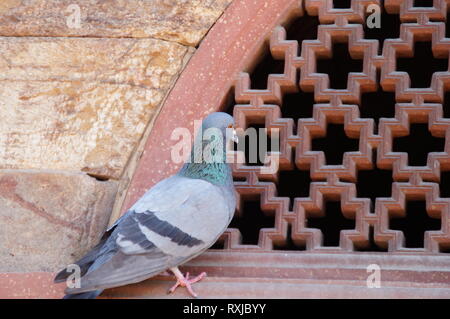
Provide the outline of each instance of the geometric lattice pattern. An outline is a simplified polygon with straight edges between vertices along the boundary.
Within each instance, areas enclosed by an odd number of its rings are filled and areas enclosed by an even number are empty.
[[[280,133],[279,167],[277,173],[264,173],[259,166],[234,164],[235,183],[239,196],[239,209],[232,224],[222,238],[224,249],[265,251],[279,249],[320,252],[378,251],[392,253],[433,254],[447,253],[450,249],[450,198],[440,196],[449,192],[442,190],[441,174],[450,170],[450,118],[445,118],[443,108],[445,92],[450,90],[450,74],[448,67],[450,40],[446,35],[447,10],[450,1],[438,0],[430,1],[430,7],[414,8],[414,0],[388,0],[384,1],[352,0],[350,8],[334,8],[332,0],[306,0],[299,8],[300,16],[318,17],[317,39],[307,39],[300,42],[287,38],[288,31],[281,25],[275,28],[270,39],[270,54],[275,61],[284,61],[284,70],[280,73],[268,75],[266,89],[252,89],[251,74],[242,72],[236,80],[233,113],[238,127],[245,128],[254,123],[262,123],[266,129],[277,128]],[[416,43],[428,43],[432,53],[430,60],[444,62],[445,68],[432,73],[428,87],[412,87],[411,77],[414,72],[399,71],[398,61],[414,58]],[[325,63],[333,57],[334,44],[346,44],[351,59],[361,61],[361,70],[346,74],[344,88],[336,89],[331,86],[330,74],[317,72],[317,63]],[[409,136],[415,124],[423,124],[431,138],[442,142],[437,149],[425,154],[424,166],[411,165],[409,152],[395,149],[396,140]],[[366,37],[366,7],[377,3],[382,9],[383,17],[399,19],[399,38],[375,39]],[[340,164],[327,164],[327,152],[313,147],[314,140],[330,138],[331,125],[341,129],[347,138],[355,142],[356,149],[344,152]],[[363,94],[377,93],[382,94],[392,93],[392,117],[361,117]],[[299,93],[313,95],[312,117],[283,118],[284,98]],[[249,245],[245,239],[247,230],[257,224],[251,222],[244,228],[239,222],[247,212],[243,209],[247,201],[259,201],[259,209],[256,213],[262,215],[271,226],[264,225],[259,231],[257,240]],[[400,221],[420,212],[424,218],[411,227],[423,227],[422,232],[413,232],[393,227]],[[297,180],[291,181],[292,195],[287,197],[280,196],[282,175],[297,174]],[[360,179],[362,172],[371,172],[376,177],[386,171],[389,178],[383,185]],[[389,192],[381,197],[358,197],[363,183],[368,183],[372,193],[376,195],[378,186]],[[422,202],[425,213],[408,208],[410,202]],[[416,148],[428,148],[419,141],[411,140],[407,147],[412,151]],[[408,236],[419,236],[419,246],[409,247]],[[308,107],[301,98],[294,107],[300,109]],[[337,207],[338,218],[331,220],[332,209],[327,207]],[[337,231],[337,240],[330,240],[333,231]],[[331,222],[319,227],[318,220]],[[370,106],[382,110],[384,105]],[[376,109],[369,114],[378,114]],[[300,196],[295,193],[298,187]]]

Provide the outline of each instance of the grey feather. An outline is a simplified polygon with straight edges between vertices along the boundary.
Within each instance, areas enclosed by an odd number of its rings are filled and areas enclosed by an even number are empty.
[[[196,238],[183,231],[177,227],[164,220],[159,219],[154,213],[149,211],[144,212],[139,214],[135,214],[135,219],[138,223],[138,225],[142,225],[146,227],[157,234],[169,238],[173,242],[181,246],[193,247],[194,246],[204,244],[202,240]]]

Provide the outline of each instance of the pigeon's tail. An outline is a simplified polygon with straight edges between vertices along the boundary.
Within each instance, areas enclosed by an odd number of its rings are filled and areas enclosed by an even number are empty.
[[[63,299],[94,299],[101,294],[103,290],[93,290],[95,291],[91,291],[80,293],[72,294],[68,294],[63,297]]]

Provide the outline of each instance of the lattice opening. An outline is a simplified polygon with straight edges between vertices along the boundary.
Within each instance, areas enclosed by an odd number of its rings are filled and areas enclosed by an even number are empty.
[[[322,246],[329,247],[336,247],[340,246],[340,239],[342,230],[351,229],[355,229],[355,220],[348,217],[342,213],[341,206],[341,201],[327,200],[325,203],[324,213],[323,211],[321,215],[307,213],[307,224],[308,228],[313,228],[320,229],[322,233]]]
[[[242,236],[242,244],[247,245],[258,245],[259,241],[260,230],[266,228],[273,228],[275,223],[275,212],[271,210],[262,210],[260,200],[252,198],[243,198],[244,201],[242,205],[242,212],[235,215],[228,228],[235,228],[239,230]]]
[[[312,117],[313,112],[314,98],[314,93],[300,91],[295,93],[287,94],[283,97],[283,103],[281,109],[281,113],[283,118],[291,118],[297,123],[298,118],[308,118]]]
[[[286,38],[291,40],[295,40],[299,43],[301,43],[305,40],[312,40],[317,39],[317,35],[318,27],[320,24],[319,20],[317,16],[311,16],[306,13],[306,14],[298,18],[291,22],[287,30]],[[297,54],[301,56],[301,45],[299,45]]]
[[[440,197],[443,197],[450,198],[450,172],[441,172],[440,187]]]
[[[377,92],[365,92],[361,94],[359,109],[361,118],[371,118],[375,121],[374,132],[375,134],[378,133],[378,126],[380,118],[393,118],[395,115],[395,107],[396,101],[395,96],[395,92],[391,92],[385,91],[381,85],[377,85]],[[380,83],[380,74],[381,73],[377,72],[377,82]]]
[[[267,88],[267,79],[269,74],[283,74],[284,70],[284,60],[277,60],[273,58],[267,46],[263,51],[265,53],[261,61],[257,64],[253,70],[250,75],[252,89],[260,89],[262,90]]]
[[[296,168],[293,170],[285,171],[280,169],[277,186],[278,196],[281,197],[287,197],[290,199],[289,206],[289,210],[293,211],[294,202],[295,198],[304,197],[308,197],[309,193],[311,180],[310,175],[310,171],[300,170]]]
[[[223,238],[219,238],[210,248],[211,249],[217,250],[221,250],[225,249],[225,240]]]
[[[224,113],[225,112],[231,115],[233,115],[234,105],[236,104],[235,97],[235,92],[234,88],[231,88],[227,93],[225,96],[223,103],[222,109]]]
[[[413,4],[415,8],[416,7],[433,7],[433,0],[414,0]]]
[[[350,54],[347,43],[335,42],[332,48],[332,58],[319,58],[317,61],[317,73],[323,73],[328,74],[330,82],[330,87],[334,89],[347,89],[348,74],[351,72],[362,72],[362,59],[353,58]]]
[[[445,92],[444,96],[443,109],[443,117],[448,118],[450,118],[450,92]]]
[[[426,165],[429,152],[444,152],[445,138],[438,137],[434,137],[430,132],[427,124],[421,123],[412,123],[410,126],[410,132],[408,136],[398,137],[394,138],[393,148],[394,152],[408,152],[408,164],[412,166],[421,166]],[[422,147],[418,147],[419,144]]]
[[[344,124],[328,124],[327,128],[327,132],[325,137],[316,137],[312,139],[312,150],[317,151],[324,151],[327,165],[338,165],[342,164],[344,153],[349,152],[356,151],[358,150],[359,139],[349,138],[344,129]]]
[[[434,57],[432,51],[431,42],[415,42],[414,47],[414,57],[405,57],[397,58],[397,70],[407,72],[409,75],[411,82],[411,87],[418,88],[425,88],[430,86],[432,75],[436,72],[443,71],[447,71],[448,67],[448,58]]]
[[[373,170],[358,171],[358,177],[356,185],[357,195],[358,198],[369,198],[371,201],[371,205],[372,211],[375,207],[376,198],[381,197],[391,197],[392,193],[392,185],[393,179],[391,170],[385,170],[377,168],[371,169]],[[375,184],[378,187],[374,187]]]
[[[407,201],[405,212],[405,216],[391,216],[389,222],[389,228],[395,230],[399,230],[403,232],[404,236],[404,247],[409,248],[424,248],[424,237],[426,231],[441,230],[441,222],[440,217],[438,218],[431,216],[427,213],[425,201],[412,201]]]
[[[398,14],[389,14],[383,9],[382,9],[380,22],[381,28],[371,28],[364,24],[364,31],[365,35],[364,38],[369,39],[374,39],[379,40],[378,54],[381,54],[384,42],[387,39],[395,39],[399,37],[400,33],[400,28],[401,22]]]
[[[333,0],[333,7],[337,9],[343,9],[350,8],[351,6],[351,0]]]
[[[267,153],[271,151],[271,147],[272,139],[268,134],[264,124],[255,123],[253,124],[250,123],[247,129],[253,129],[255,133],[257,144],[253,144],[255,148],[251,149],[251,143],[254,143],[252,139],[254,138],[250,130],[249,133],[239,137],[239,143],[234,145],[235,150],[244,151],[245,157],[245,165],[250,166],[263,166]]]
[[[446,37],[450,37],[450,24],[448,23],[446,23],[445,26],[445,35]],[[450,21],[450,11],[447,11],[446,19],[444,20],[449,21]]]

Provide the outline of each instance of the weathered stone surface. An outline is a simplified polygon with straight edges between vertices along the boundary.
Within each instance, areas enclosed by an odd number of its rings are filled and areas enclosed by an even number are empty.
[[[0,80],[23,80],[46,81],[50,80],[63,81],[98,81],[104,83],[127,84],[156,89],[164,89],[167,85],[179,71],[182,64],[182,60],[188,51],[187,47],[174,43],[152,39],[64,38],[42,38],[22,37],[18,38],[0,37]]]
[[[138,142],[148,122],[155,114],[168,90],[179,74],[192,51],[181,45],[165,41],[149,39],[88,39],[62,38],[57,39],[43,38],[0,38],[0,136],[0,168],[79,170],[108,177],[119,178],[128,158]]]
[[[173,41],[192,46],[196,46],[208,30],[232,0],[112,0],[108,1],[100,0],[81,1],[71,0],[44,0],[40,1],[24,0],[1,0],[0,5],[0,35],[7,36],[80,36],[103,37],[150,37]],[[75,16],[78,11],[69,5],[78,5],[80,14],[79,29]]]
[[[37,172],[0,171],[0,272],[38,271],[54,271],[80,257],[90,248],[97,243],[108,222],[117,186],[115,181],[101,182],[82,174],[61,173],[57,174]]]

